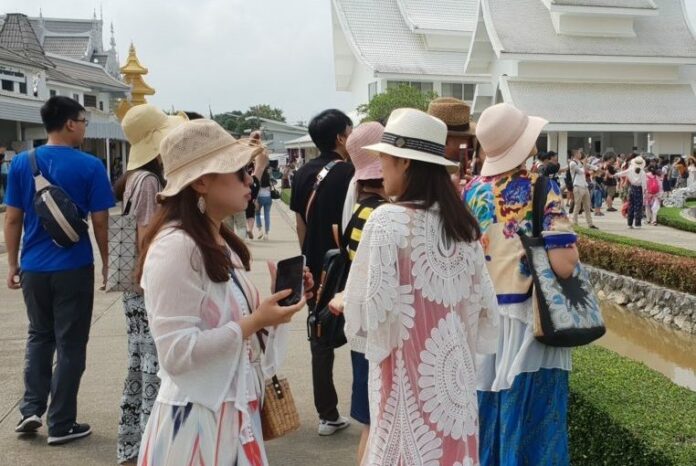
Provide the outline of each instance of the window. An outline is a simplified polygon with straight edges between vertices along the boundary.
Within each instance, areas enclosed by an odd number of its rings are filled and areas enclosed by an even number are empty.
[[[472,101],[474,97],[475,89],[475,84],[453,83],[448,83],[442,82],[442,97],[452,97],[467,101]]]
[[[84,97],[84,105],[85,107],[89,107],[96,108],[97,106],[97,98],[95,95],[91,95],[85,94]]]
[[[26,81],[19,83],[19,92],[26,95],[27,93],[27,85]]]
[[[52,90],[49,91],[50,97],[53,97],[57,95],[57,91],[52,89]]]
[[[378,82],[374,81],[376,82],[369,83],[368,88],[368,100],[370,101],[377,95],[378,91]]]
[[[1,80],[1,86],[2,90],[12,92],[14,91],[14,82],[9,80]]]
[[[100,111],[104,111],[104,103],[103,101],[99,101],[99,109]]]
[[[72,96],[72,97],[75,101],[80,102],[80,98],[79,94],[75,93]]]
[[[387,81],[387,89],[398,87],[403,85],[407,85],[412,87],[424,93],[431,92],[433,89],[433,82],[421,82],[411,81],[413,82],[405,81]]]

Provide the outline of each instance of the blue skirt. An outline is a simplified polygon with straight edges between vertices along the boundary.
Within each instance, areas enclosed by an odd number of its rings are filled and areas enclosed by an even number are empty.
[[[519,374],[510,389],[497,392],[478,392],[480,432],[480,466],[519,466],[524,465],[547,466],[569,466],[567,417],[568,405],[568,372],[560,369],[542,369],[537,372]]]

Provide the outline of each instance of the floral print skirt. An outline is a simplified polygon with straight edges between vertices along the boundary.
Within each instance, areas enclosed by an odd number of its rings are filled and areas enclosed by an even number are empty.
[[[244,414],[236,409],[234,402],[224,402],[219,409],[215,412],[199,404],[189,403],[184,406],[166,404],[158,401],[155,405],[142,440],[142,446],[138,462],[138,466],[175,466],[179,465],[196,466],[263,466],[268,464],[263,441],[259,406],[257,401],[250,402],[249,409],[251,420],[248,430],[242,428],[242,421]]]

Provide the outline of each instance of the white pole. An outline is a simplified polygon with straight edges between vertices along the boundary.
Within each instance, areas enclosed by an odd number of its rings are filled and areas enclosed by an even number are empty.
[[[106,137],[106,155],[107,173],[109,181],[111,181],[111,166],[110,145],[110,139]]]

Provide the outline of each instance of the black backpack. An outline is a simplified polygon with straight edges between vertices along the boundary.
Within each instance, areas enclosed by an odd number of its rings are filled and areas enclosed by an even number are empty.
[[[52,239],[56,245],[65,248],[71,247],[79,242],[81,237],[88,231],[88,223],[85,217],[63,189],[50,183],[41,173],[37,163],[35,150],[31,150],[28,154],[30,165],[35,182],[34,208],[42,226]]]

